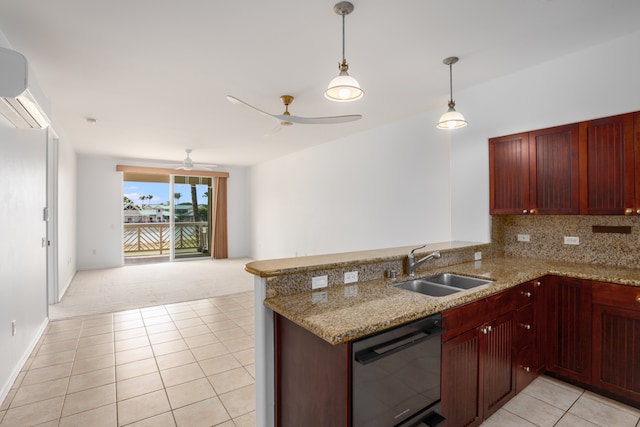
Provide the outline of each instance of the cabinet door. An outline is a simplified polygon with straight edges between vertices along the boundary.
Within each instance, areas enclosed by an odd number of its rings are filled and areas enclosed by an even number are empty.
[[[481,342],[480,357],[481,375],[483,390],[483,418],[487,418],[515,395],[515,378],[513,348],[513,323],[514,316],[513,312],[509,312],[489,324],[481,328]]]
[[[309,426],[313,425],[332,426],[349,426],[350,412],[350,375],[349,371],[350,353],[350,346],[346,344],[332,345],[278,314],[274,314],[275,326],[275,346],[276,426]]]
[[[634,172],[635,168],[634,137],[634,113],[584,122],[580,123],[579,137],[580,141],[580,193],[581,214],[612,215],[619,215],[633,213],[635,204],[635,179]]]
[[[574,124],[531,132],[529,134],[530,180],[530,198],[529,209],[539,214],[579,214],[580,208],[579,203],[580,199],[579,186],[580,182],[579,167],[579,150],[578,125]]]
[[[550,340],[548,345],[550,359],[548,368],[556,374],[588,384],[591,376],[591,283],[585,280],[564,278],[555,276],[549,281],[550,301],[549,334]]]
[[[617,307],[599,305],[594,305],[593,320],[593,361],[592,384],[596,387],[612,392],[624,398],[640,401],[640,353],[640,312]]]
[[[442,344],[441,400],[442,415],[446,418],[446,425],[451,427],[478,426],[482,420],[481,410],[479,402],[480,367],[479,369],[480,340],[477,329],[473,329]]]
[[[528,213],[530,195],[529,194],[529,152],[528,133],[514,135],[490,139],[489,144],[490,195],[490,214],[519,214]]]

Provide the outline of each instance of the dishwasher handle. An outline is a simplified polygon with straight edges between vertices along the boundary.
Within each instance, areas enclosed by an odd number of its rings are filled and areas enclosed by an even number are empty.
[[[384,343],[373,346],[356,352],[354,358],[359,364],[366,365],[405,349],[425,341],[431,339],[441,336],[445,331],[442,327],[436,326],[425,329],[416,331]]]

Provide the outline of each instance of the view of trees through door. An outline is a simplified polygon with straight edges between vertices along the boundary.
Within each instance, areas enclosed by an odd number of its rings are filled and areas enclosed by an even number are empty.
[[[210,256],[210,237],[213,193],[211,189],[213,177],[148,175],[128,172],[124,174],[123,197],[123,250],[126,264],[145,262],[158,262],[186,258]]]

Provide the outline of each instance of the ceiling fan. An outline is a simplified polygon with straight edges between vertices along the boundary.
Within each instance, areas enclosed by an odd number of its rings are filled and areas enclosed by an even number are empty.
[[[358,120],[362,118],[362,115],[347,115],[337,116],[315,117],[304,117],[291,115],[288,109],[289,105],[293,102],[294,97],[290,95],[284,95],[280,97],[285,107],[285,112],[279,115],[268,113],[245,102],[231,95],[227,95],[226,98],[232,103],[247,107],[259,113],[266,115],[275,119],[283,126],[289,126],[295,124],[336,124],[350,122]]]
[[[190,157],[190,153],[194,150],[190,149],[185,149],[187,156],[183,160],[182,164],[175,168],[181,170],[187,170],[210,169],[218,166],[214,164],[206,164],[194,163]]]

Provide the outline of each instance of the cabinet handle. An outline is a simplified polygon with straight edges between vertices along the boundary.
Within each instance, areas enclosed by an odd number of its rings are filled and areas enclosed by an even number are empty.
[[[634,210],[632,208],[628,208],[626,209],[625,210],[625,215],[632,215],[634,214]]]
[[[640,296],[636,298],[636,302],[640,303]]]
[[[529,213],[528,212],[527,208],[526,210],[525,208],[522,213],[525,214]]]
[[[536,210],[534,209],[530,209],[529,212],[529,214],[534,214],[534,215],[536,214]]]
[[[488,326],[484,326],[486,327],[481,328],[481,332],[484,334],[489,334],[487,333],[491,332],[492,328],[490,325]]]
[[[639,215],[640,215],[640,209],[637,209],[636,214]]]
[[[529,324],[521,324],[521,325],[524,329],[529,330],[531,329],[531,325]]]
[[[528,298],[530,298],[532,295],[532,293],[527,291],[528,292],[522,292],[522,296],[523,295]]]
[[[530,367],[526,366],[522,368],[524,369],[523,370],[526,372],[530,372]]]
[[[540,287],[542,283],[540,281],[536,281],[535,284],[535,285],[539,287],[539,285]]]

